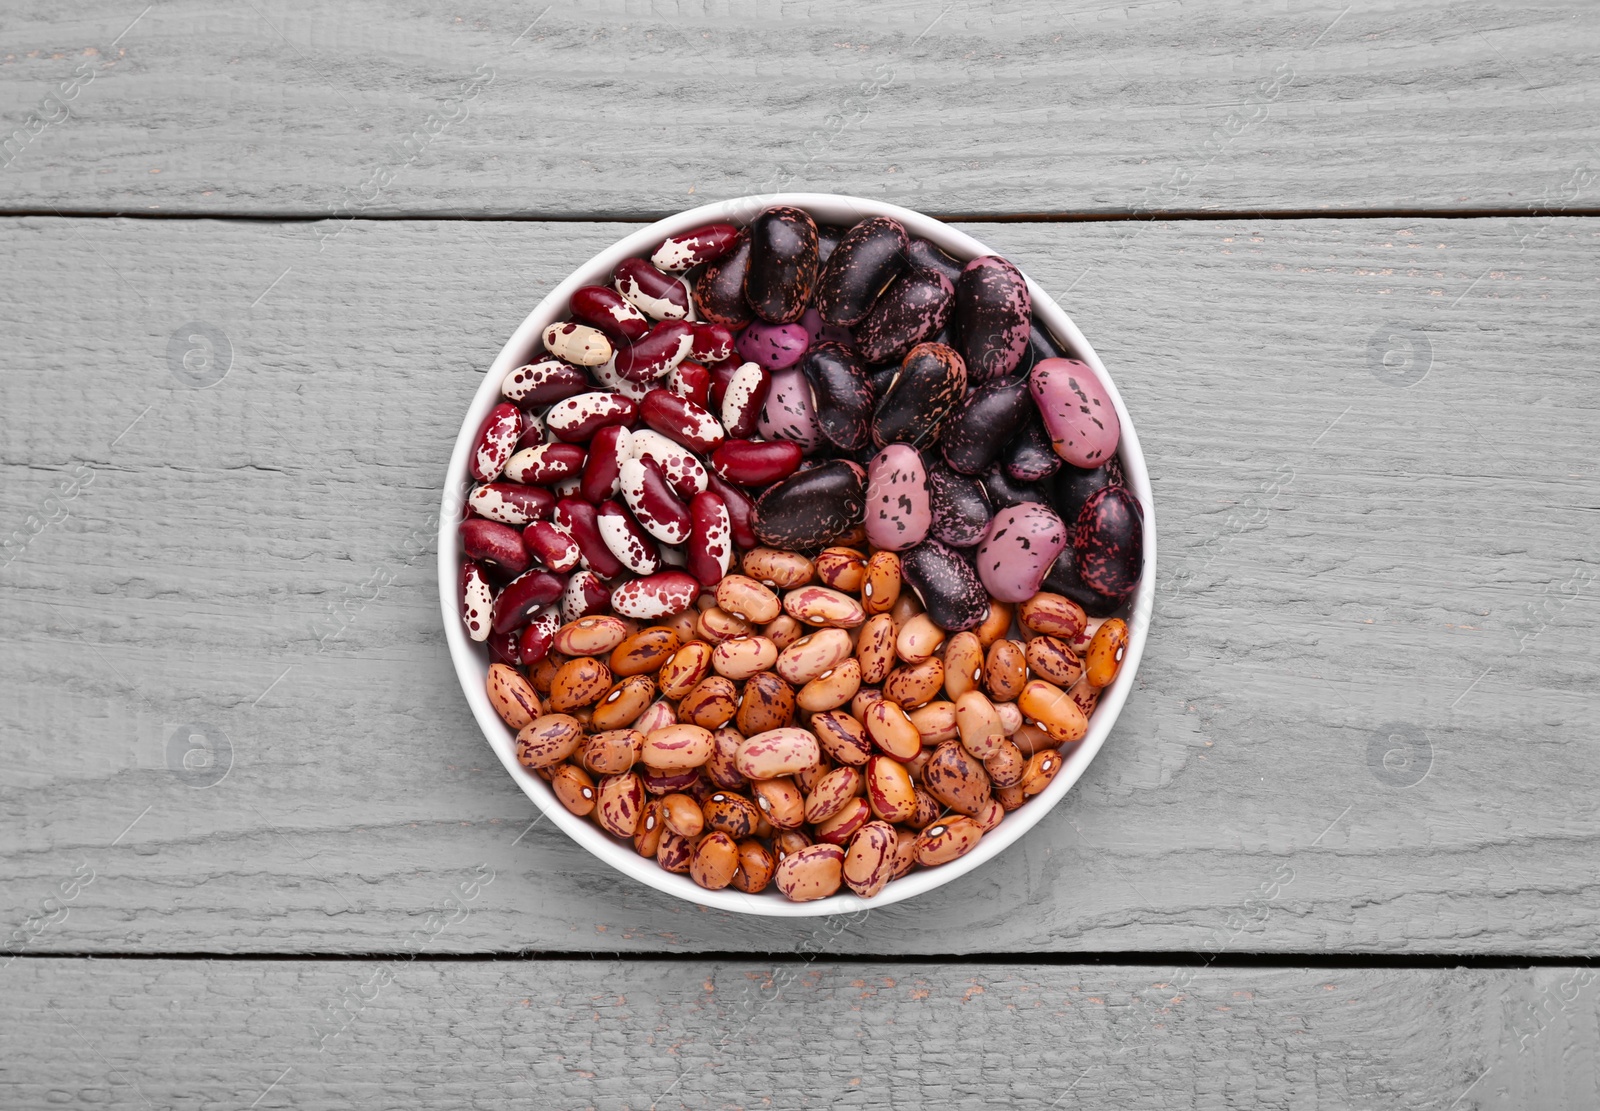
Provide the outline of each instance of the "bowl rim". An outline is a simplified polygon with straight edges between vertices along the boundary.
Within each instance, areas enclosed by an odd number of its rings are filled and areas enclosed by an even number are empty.
[[[685,874],[670,873],[561,804],[547,783],[516,761],[514,734],[499,717],[486,695],[487,649],[467,636],[459,614],[460,554],[457,533],[469,488],[468,459],[483,420],[498,401],[504,376],[539,351],[542,328],[564,315],[570,295],[583,284],[605,284],[616,263],[626,257],[647,257],[666,236],[714,222],[744,223],[767,206],[788,205],[804,209],[821,223],[847,223],[878,214],[899,220],[912,235],[928,239],[961,261],[996,253],[973,236],[914,210],[872,199],[839,194],[786,192],[733,198],[698,206],[636,229],[578,267],[538,302],[504,344],[472,398],[449,460],[439,514],[438,569],[442,615],[451,660],[475,720],[506,771],[543,814],[575,842],[618,871],[654,889],[703,907],[739,914],[799,918],[864,912],[913,898],[955,880],[993,859],[1037,825],[1069,792],[1104,745],[1134,685],[1153,615],[1156,574],[1156,521],[1148,473],[1136,431],[1116,384],[1085,336],[1052,297],[1024,273],[1036,316],[1069,352],[1095,370],[1122,423],[1118,451],[1127,485],[1143,509],[1144,566],[1128,612],[1129,644],[1119,676],[1103,693],[1084,739],[1074,745],[1052,783],[1027,805],[1011,812],[964,857],[938,867],[911,872],[869,899],[847,891],[810,902],[790,902],[774,889],[753,896],[730,888],[714,891],[699,887]]]

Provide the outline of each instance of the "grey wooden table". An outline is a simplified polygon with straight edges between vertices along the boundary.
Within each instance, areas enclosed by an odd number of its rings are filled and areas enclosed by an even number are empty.
[[[2,328],[0,646],[0,1105],[177,1108],[463,1107],[1592,1108],[1600,1101],[1600,884],[1596,884],[1600,395],[1593,354],[1600,340],[1600,9],[1589,3],[948,3],[726,5],[612,0],[516,6],[93,0],[0,9],[0,317]],[[1137,689],[1104,752],[1062,805],[1000,860],[932,894],[855,920],[759,921],[711,913],[612,876],[545,823],[499,767],[465,708],[439,630],[432,540],[444,466],[466,402],[506,336],[548,287],[631,226],[706,200],[785,187],[875,195],[950,219],[1005,252],[1062,301],[1111,367],[1142,433],[1163,527],[1159,607]]]

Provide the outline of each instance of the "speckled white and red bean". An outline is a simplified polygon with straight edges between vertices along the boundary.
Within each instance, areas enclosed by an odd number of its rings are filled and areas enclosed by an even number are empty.
[[[611,358],[614,350],[611,341],[604,333],[595,328],[571,322],[556,322],[546,328],[542,336],[545,347],[552,355],[579,366],[597,366]]]
[[[612,592],[611,601],[613,610],[619,615],[640,620],[651,620],[684,612],[692,605],[700,590],[700,584],[690,575],[681,571],[664,571],[653,575],[621,584]]]
[[[707,489],[708,477],[704,466],[694,452],[651,429],[638,429],[630,432],[627,443],[627,459],[647,460],[658,467],[674,493],[680,498],[689,499]]]
[[[471,639],[479,643],[487,640],[490,634],[494,597],[494,593],[482,568],[475,561],[467,560],[462,564],[460,584],[462,618]]]
[[[621,261],[613,271],[613,284],[617,291],[645,315],[656,321],[685,320],[691,316],[692,296],[687,282],[681,277],[664,273],[644,259],[630,258]]]
[[[514,451],[523,429],[523,415],[520,409],[508,402],[500,402],[493,407],[482,424],[469,462],[469,469],[474,478],[483,482],[489,482],[500,476]]]
[[[733,543],[730,516],[724,500],[718,495],[709,491],[697,494],[691,503],[691,532],[687,546],[687,568],[706,589],[714,588],[728,570],[732,561]]]
[[[706,409],[667,390],[658,388],[648,392],[640,403],[639,415],[652,430],[695,452],[710,453],[725,440],[724,428]]]
[[[683,543],[689,536],[692,524],[688,508],[674,496],[659,466],[651,459],[631,459],[623,463],[620,474],[620,489],[626,503],[641,527],[658,540],[674,545]]]
[[[661,553],[655,542],[635,520],[625,507],[612,499],[601,502],[597,510],[598,527],[603,541],[612,554],[630,570],[639,575],[652,575],[661,569]]]
[[[592,391],[565,399],[551,407],[545,415],[546,426],[556,439],[569,443],[582,443],[588,441],[600,428],[612,425],[630,425],[637,415],[637,404],[632,400],[612,392]]]
[[[734,370],[726,385],[720,410],[725,433],[728,437],[746,439],[755,433],[771,383],[771,375],[757,362],[747,361]]]
[[[662,271],[681,272],[700,264],[720,257],[732,248],[739,236],[739,229],[734,225],[725,223],[709,224],[668,238],[651,255],[650,262]]]

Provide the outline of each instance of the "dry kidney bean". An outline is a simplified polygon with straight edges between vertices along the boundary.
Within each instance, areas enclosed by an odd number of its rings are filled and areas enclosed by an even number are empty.
[[[510,457],[504,467],[505,476],[512,481],[528,485],[553,485],[580,472],[585,459],[585,449],[573,443],[549,443],[523,448]]]
[[[814,835],[817,841],[837,845],[847,845],[858,830],[872,818],[870,808],[865,799],[851,798],[834,816],[814,825]]]
[[[753,314],[743,295],[743,286],[750,259],[750,237],[748,231],[741,231],[729,249],[702,269],[693,286],[694,304],[698,314],[707,320],[733,328],[744,327],[752,318]]]
[[[681,699],[709,673],[713,651],[709,645],[697,641],[683,645],[661,667],[657,679],[663,696],[670,699]],[[613,660],[613,671],[617,670]]]
[[[679,363],[666,378],[667,388],[674,394],[704,408],[709,403],[710,373],[700,361],[694,361],[697,351],[692,347],[689,359]],[[695,337],[697,345],[700,338],[700,325],[696,325]]]
[[[1126,624],[1121,618],[1114,618],[1104,622],[1096,632],[1089,646],[1086,662],[1087,668],[1084,677],[1090,686],[1097,689],[1109,686],[1118,674],[1128,646],[1129,636]]]
[[[1050,508],[1035,502],[1027,502],[1001,510],[992,520],[976,554],[979,576],[990,595],[1003,601],[1022,602],[1032,597],[1067,543],[1067,528]]]
[[[1021,784],[1024,795],[1030,797],[1043,791],[1055,777],[1062,763],[1059,752],[1051,748],[1034,753],[1026,765]]]
[[[621,615],[646,620],[652,620],[681,612],[689,608],[699,590],[699,584],[692,576],[680,571],[664,571],[647,577],[621,584],[612,592],[612,608]]]
[[[597,505],[619,491],[621,465],[628,457],[630,431],[622,425],[608,425],[595,431],[590,441],[580,483],[579,492],[586,501]]]
[[[461,523],[459,533],[466,556],[470,560],[489,565],[508,576],[515,576],[527,569],[530,560],[520,533],[509,526],[481,518],[471,518]]]
[[[952,414],[939,439],[944,460],[952,471],[965,476],[981,476],[999,459],[1007,443],[1034,410],[1026,379],[1018,378],[983,383],[972,392],[958,411]]]
[[[979,688],[983,679],[984,655],[982,643],[977,634],[971,631],[964,631],[954,635],[945,646],[943,655],[945,692],[953,700],[958,700],[964,693]]]
[[[850,800],[861,792],[863,785],[861,773],[855,767],[841,766],[824,773],[807,795],[805,806],[805,820],[814,824],[833,816]]]
[[[659,811],[662,820],[669,830],[681,836],[691,838],[698,837],[704,828],[704,819],[701,805],[690,795],[682,793],[672,793],[661,797],[659,801]]]
[[[657,796],[664,796],[671,793],[692,791],[700,779],[701,770],[697,768],[669,771],[665,771],[644,765],[641,783],[648,793]]]
[[[991,788],[989,779],[981,761],[967,751],[959,741],[946,741],[935,748],[924,769],[922,778],[925,789],[939,801],[952,809],[969,816],[977,813],[989,796]]]
[[[919,663],[934,656],[945,639],[945,631],[934,623],[928,615],[922,614],[909,619],[898,631],[895,640],[896,654],[901,660],[910,663]]]
[[[1024,715],[1036,722],[1056,742],[1069,742],[1081,739],[1087,731],[1086,717],[1076,703],[1060,688],[1039,679],[1028,680],[1018,698],[1018,705]]]
[[[870,424],[876,399],[864,367],[852,348],[843,344],[823,341],[813,345],[798,364],[800,372],[810,384],[817,430],[821,437],[836,447],[848,452],[857,452],[870,444]]]
[[[1026,770],[1028,758],[1024,757],[1017,745],[1007,739],[1001,738],[990,755],[984,759],[984,766],[994,788],[1006,788],[1016,786],[1022,783]]]
[[[863,607],[870,616],[888,612],[898,599],[902,582],[899,557],[893,552],[877,551],[870,556],[864,566],[861,590]]]
[[[613,288],[590,285],[575,290],[569,303],[569,312],[577,319],[606,333],[616,347],[631,343],[644,337],[650,329],[650,321],[629,301]]]
[[[904,227],[892,218],[875,216],[858,222],[843,237],[831,254],[819,277],[815,303],[821,319],[829,324],[849,326],[859,323],[868,313],[880,294],[906,267],[907,234]]]
[[[739,228],[725,222],[706,225],[668,238],[651,255],[650,262],[661,271],[682,272],[702,263],[713,261],[730,251],[740,236]]]
[[[831,710],[850,702],[861,686],[861,672],[859,663],[854,658],[846,658],[834,668],[827,670],[804,686],[796,695],[797,706],[802,710],[812,713]]]
[[[943,685],[943,662],[936,657],[895,669],[884,679],[883,694],[885,698],[898,703],[904,708],[911,709],[924,705],[937,696]]]
[[[596,366],[606,362],[612,357],[614,348],[604,333],[594,328],[569,322],[559,322],[549,325],[544,331],[542,337],[544,345],[550,353],[567,362],[582,366]]]
[[[1038,676],[1062,688],[1069,688],[1084,674],[1084,664],[1066,642],[1048,635],[1039,635],[1029,641],[1024,651],[1029,669]]]
[[[636,729],[624,728],[593,733],[583,739],[577,751],[577,759],[582,766],[594,773],[604,775],[622,774],[639,761],[645,735]]]
[[[998,702],[1015,701],[1020,694],[1026,681],[1026,657],[1023,645],[1017,641],[1002,639],[990,644],[985,667],[985,685],[992,698]]]
[[[510,401],[533,406],[546,406],[593,388],[587,374],[581,369],[554,357],[547,356],[518,367],[508,373],[501,386],[501,394]]]
[[[703,406],[709,401],[710,374],[706,367],[729,360],[734,353],[735,337],[726,326],[715,323],[692,323],[694,339],[690,354],[695,363],[701,365],[704,372],[704,385],[696,387],[695,395],[690,399]]]
[[[963,399],[967,383],[967,371],[960,355],[947,346],[937,343],[924,343],[910,349],[887,393],[878,402],[872,421],[872,441],[879,448],[895,442],[917,444],[934,442],[944,421]]]
[[[983,834],[983,828],[970,817],[955,817],[934,823],[923,829],[916,846],[915,853],[917,862],[925,866],[934,866],[950,862],[964,855],[977,845]]]
[[[871,755],[871,749],[864,725],[852,715],[843,711],[826,711],[812,715],[810,726],[822,749],[829,757],[843,765],[860,766],[866,764]]]
[[[802,902],[828,897],[837,891],[841,883],[845,852],[838,846],[829,844],[812,844],[786,855],[777,865],[774,878],[777,885],[786,897],[793,901]]]
[[[787,369],[797,363],[805,352],[809,339],[806,329],[799,323],[773,324],[758,321],[745,328],[735,342],[735,349],[741,358],[752,361],[772,371]]]
[[[746,575],[724,575],[715,586],[715,596],[718,606],[727,612],[743,620],[763,625],[777,617],[781,609],[781,604],[777,596],[760,583]],[[748,553],[746,557],[746,564],[750,561]]]
[[[558,800],[571,812],[581,817],[589,815],[596,808],[597,792],[593,779],[582,769],[572,764],[562,764],[555,768],[550,777],[550,784]]]
[[[751,635],[752,624],[725,612],[714,605],[700,612],[695,629],[696,635],[714,645],[735,637]]]
[[[721,424],[705,409],[664,389],[656,388],[646,393],[639,406],[639,414],[646,424],[658,433],[689,449],[703,453],[711,452],[726,439]]]
[[[760,415],[770,389],[771,377],[767,370],[757,362],[749,361],[740,365],[729,377],[720,405],[720,413],[727,437],[745,442],[756,432]]]
[[[736,765],[741,774],[752,780],[769,780],[792,775],[799,771],[816,766],[821,757],[818,739],[806,729],[780,727],[750,736],[740,745],[736,755]]]
[[[463,562],[460,579],[461,610],[462,618],[471,639],[476,642],[482,642],[488,639],[492,630],[492,616],[494,604],[494,592],[482,568],[470,559]]]
[[[746,575],[767,586],[787,590],[802,586],[810,582],[815,574],[814,563],[800,552],[778,550],[773,548],[759,547],[746,552],[742,559],[742,567]]]
[[[995,707],[981,692],[974,689],[963,693],[955,703],[956,724],[964,747],[974,756],[980,759],[986,759],[998,752],[1005,741],[1006,735],[1000,715]]]
[[[628,677],[617,683],[594,706],[590,724],[593,729],[610,730],[626,727],[636,720],[648,707],[655,693],[655,682],[647,674]]]
[[[771,881],[776,865],[773,855],[761,842],[754,840],[742,840],[738,846],[738,866],[730,884],[742,892],[753,894],[763,891]]]
[[[1087,621],[1084,611],[1075,602],[1058,594],[1040,593],[1023,602],[1018,611],[1018,620],[1022,627],[1033,632],[1070,640],[1083,630]]]
[[[865,571],[865,554],[857,549],[846,547],[829,547],[819,553],[814,563],[816,576],[824,585],[846,593],[856,593],[862,588]]]
[[[765,637],[747,635],[729,639],[717,645],[713,654],[713,667],[722,675],[732,680],[742,681],[757,673],[769,670],[776,661],[778,653],[775,645]]]
[[[643,259],[629,258],[619,263],[613,272],[613,284],[619,293],[644,314],[654,320],[680,322],[690,315],[691,295],[688,285],[682,278],[665,274]]]
[[[674,833],[663,825],[656,854],[657,865],[669,872],[682,874],[690,871],[694,844],[692,840]]]
[[[622,464],[619,477],[621,491],[635,519],[650,535],[667,544],[682,544],[692,532],[692,518],[688,508],[675,496],[659,466],[649,459],[629,459]]]
[[[758,808],[764,817],[775,829],[797,830],[804,822],[804,796],[792,779],[784,777],[775,779],[752,780],[751,787]]]
[[[655,541],[638,523],[623,505],[610,499],[600,502],[596,510],[596,522],[602,541],[614,557],[634,573],[647,576],[660,570],[662,563],[661,552]]]
[[[552,713],[537,717],[519,732],[516,739],[518,761],[531,770],[552,766],[566,759],[575,750],[583,735],[582,724],[568,714]]]
[[[753,531],[766,544],[796,550],[822,547],[843,541],[864,519],[865,507],[864,472],[859,465],[847,460],[830,460],[794,474],[766,489],[756,503],[752,524]]]
[[[694,725],[681,723],[663,727],[646,734],[640,758],[649,767],[668,772],[692,770],[704,766],[713,749],[713,737],[709,729]]]
[[[524,677],[513,667],[500,663],[491,664],[486,681],[486,694],[499,715],[511,728],[520,731],[542,713],[538,695]]]
[[[862,720],[872,741],[882,752],[901,760],[909,760],[921,750],[920,735],[900,705],[884,698],[868,707]]]
[[[694,848],[689,870],[692,879],[700,886],[712,890],[720,890],[730,884],[739,865],[739,855],[738,846],[732,838],[721,832],[713,832],[699,839]]]
[[[549,490],[506,482],[494,482],[474,488],[468,498],[468,507],[477,515],[503,524],[519,526],[548,518],[555,503],[555,497]]]
[[[565,585],[560,577],[538,569],[533,569],[523,573],[506,585],[496,597],[493,610],[492,627],[496,633],[505,633],[521,627],[531,619],[535,612],[560,598]]]
[[[815,290],[818,273],[818,235],[815,221],[804,210],[789,206],[775,206],[760,213],[749,225],[749,259],[743,285],[744,299],[760,318],[771,323],[788,323],[800,319]]]
[[[1029,375],[1030,389],[1056,453],[1069,464],[1082,468],[1096,468],[1107,462],[1115,453],[1120,436],[1120,420],[1107,392],[1095,373],[1087,364],[1072,359],[1050,358],[1037,364]]]
[[[871,821],[861,826],[850,842],[842,867],[844,882],[860,897],[869,898],[881,892],[895,873],[897,838],[895,829],[885,821]]]
[[[813,843],[813,839],[802,830],[794,829],[775,830],[772,837],[775,860],[780,862],[787,856],[799,851]]]
[[[1135,497],[1123,487],[1107,487],[1092,495],[1081,510],[1073,529],[1074,566],[1081,581],[1097,593],[1108,598],[1121,599],[1132,593],[1142,572],[1143,525],[1141,509]]]
[[[747,784],[746,778],[738,772],[735,759],[738,746],[744,739],[735,729],[719,727],[713,730],[713,751],[705,766],[706,775],[712,784],[727,791],[742,790]]]
[[[610,615],[592,615],[567,623],[559,628],[552,640],[552,648],[563,655],[572,656],[597,656],[609,652],[628,637],[628,625],[618,618]]]
[[[619,676],[629,676],[657,672],[679,651],[681,641],[677,633],[663,626],[652,626],[625,638],[614,645],[609,660],[610,669]]]
[[[806,635],[806,628],[788,614],[780,614],[778,617],[762,626],[762,631],[781,651]]]
[[[855,653],[861,668],[863,684],[880,684],[893,668],[895,660],[895,626],[892,614],[880,613],[869,618],[862,624],[856,642]]]
[[[713,492],[706,491],[695,495],[690,505],[691,529],[687,549],[687,567],[704,588],[711,589],[716,587],[731,565],[734,545],[730,517],[726,504],[721,496]]]
[[[546,569],[557,574],[563,574],[576,568],[580,561],[580,549],[570,533],[549,521],[536,521],[523,530],[524,546],[531,555],[543,563]]]
[[[893,824],[911,819],[917,812],[916,790],[911,775],[904,765],[889,756],[873,755],[867,762],[865,776],[866,794],[872,810],[880,818]]]
[[[523,414],[516,406],[507,402],[500,402],[493,407],[481,426],[469,463],[469,471],[476,480],[490,483],[501,474],[523,431]]]
[[[857,349],[867,363],[879,363],[901,358],[917,344],[938,334],[949,318],[954,297],[954,288],[948,279],[936,271],[914,268],[903,272],[879,295],[868,314],[852,330]]]
[[[905,582],[910,585],[930,616],[940,627],[950,631],[960,631],[981,625],[990,610],[989,597],[972,566],[958,552],[931,538],[901,555],[901,571]]]
[[[730,789],[713,792],[702,805],[705,828],[726,833],[737,839],[749,838],[755,831],[761,820],[761,811],[752,801]],[[740,787],[745,786],[747,781],[741,781]]]
[[[973,815],[973,819],[986,834],[997,828],[1004,817],[1005,808],[991,795],[977,814]]]
[[[1040,726],[1030,722],[1025,722],[1009,737],[1024,756],[1031,757],[1034,753],[1059,746],[1062,742],[1054,738]]]
[[[865,612],[859,602],[842,592],[821,586],[806,586],[789,591],[782,600],[785,612],[804,624],[848,629],[861,625],[865,620]]]
[[[957,302],[955,329],[961,338],[961,352],[976,380],[982,382],[1005,377],[1015,371],[1028,347],[1032,310],[1031,297],[1025,279],[1012,263],[996,256],[987,256],[968,262],[956,282]]]
[[[610,670],[600,661],[590,657],[579,657],[566,661],[557,671],[552,682],[549,699],[550,707],[556,711],[564,712],[591,705],[597,701],[606,693],[612,682]]]

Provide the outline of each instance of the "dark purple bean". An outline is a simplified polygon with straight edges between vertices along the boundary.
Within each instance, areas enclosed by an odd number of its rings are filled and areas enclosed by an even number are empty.
[[[1078,575],[1087,586],[1109,597],[1125,598],[1137,586],[1142,569],[1143,522],[1138,500],[1124,487],[1105,487],[1091,496],[1080,511],[1073,530],[1072,543]]]
[[[1058,472],[1063,465],[1062,459],[1054,452],[1051,441],[1037,412],[1031,413],[1021,432],[1006,448],[1004,462],[1005,471],[1015,481],[1027,483],[1041,482]]]
[[[812,386],[817,419],[823,437],[845,451],[856,451],[870,444],[870,423],[875,403],[873,391],[861,362],[854,352],[840,344],[824,342],[812,347],[798,365]]]
[[[865,515],[865,475],[858,465],[842,460],[831,460],[798,472],[767,489],[757,501],[751,523],[754,533],[765,544],[789,550],[820,548],[833,543],[863,523]]]
[[[1015,482],[1005,471],[1003,465],[997,464],[982,476],[982,482],[995,512],[1026,502],[1048,503],[1048,495],[1043,484]]]
[[[959,339],[958,347],[969,366],[969,372],[976,383],[1012,376],[1027,348],[1031,323],[1031,296],[1021,272],[1007,260],[994,256],[984,256],[967,264],[956,284],[955,329]]]
[[[1038,362],[1048,358],[1066,358],[1071,357],[1064,346],[1058,343],[1051,334],[1036,322],[1030,326],[1027,348],[1019,365],[1019,372],[1026,376]]]
[[[872,424],[873,442],[880,448],[892,442],[905,442],[915,446],[930,445],[937,440],[944,422],[964,398],[967,384],[965,366],[960,356],[951,348],[934,344],[920,344],[908,353],[899,373],[876,407]]]
[[[956,473],[941,461],[928,467],[927,483],[933,520],[930,536],[954,548],[967,548],[977,545],[986,531],[993,512],[983,485],[978,479]]]
[[[849,227],[837,225],[818,225],[818,251],[819,265],[826,264],[834,250],[849,231]]]
[[[907,232],[899,222],[887,217],[876,216],[860,221],[847,233],[820,274],[816,295],[816,306],[822,319],[830,324],[853,326],[866,317],[881,292],[906,269]]]
[[[693,298],[698,314],[706,321],[735,329],[745,327],[753,317],[743,293],[743,287],[748,268],[750,253],[750,237],[747,231],[740,233],[738,241],[728,252],[705,266],[693,285]]]
[[[954,285],[961,274],[964,264],[948,255],[939,247],[927,239],[912,238],[907,246],[907,255],[911,266],[935,270],[945,275]]]
[[[941,433],[940,446],[945,461],[959,474],[981,475],[998,459],[1023,422],[1031,417],[1037,420],[1037,412],[1025,377],[986,383],[971,391],[947,422]]]
[[[1057,559],[1041,585],[1042,590],[1063,595],[1078,604],[1091,617],[1108,617],[1121,607],[1124,600],[1103,595],[1083,582],[1077,572],[1074,552],[1064,551]]]
[[[816,288],[818,269],[818,231],[812,217],[803,210],[788,206],[775,206],[760,213],[751,223],[749,230],[750,254],[744,285],[745,300],[758,317],[770,323],[783,324],[800,320]]]
[[[864,360],[870,363],[896,359],[940,330],[949,318],[955,301],[955,289],[943,275],[934,270],[912,269],[901,274],[879,295],[870,312],[852,330],[857,346]]]
[[[989,611],[989,597],[973,567],[962,554],[936,540],[929,540],[901,554],[901,572],[903,579],[916,594],[931,620],[946,631],[955,632],[975,627],[987,618]]]
[[[1053,485],[1050,503],[1065,522],[1075,522],[1084,505],[1092,495],[1107,486],[1121,485],[1120,463],[1114,456],[1111,461],[1097,468],[1086,469],[1064,464],[1058,473]]]

